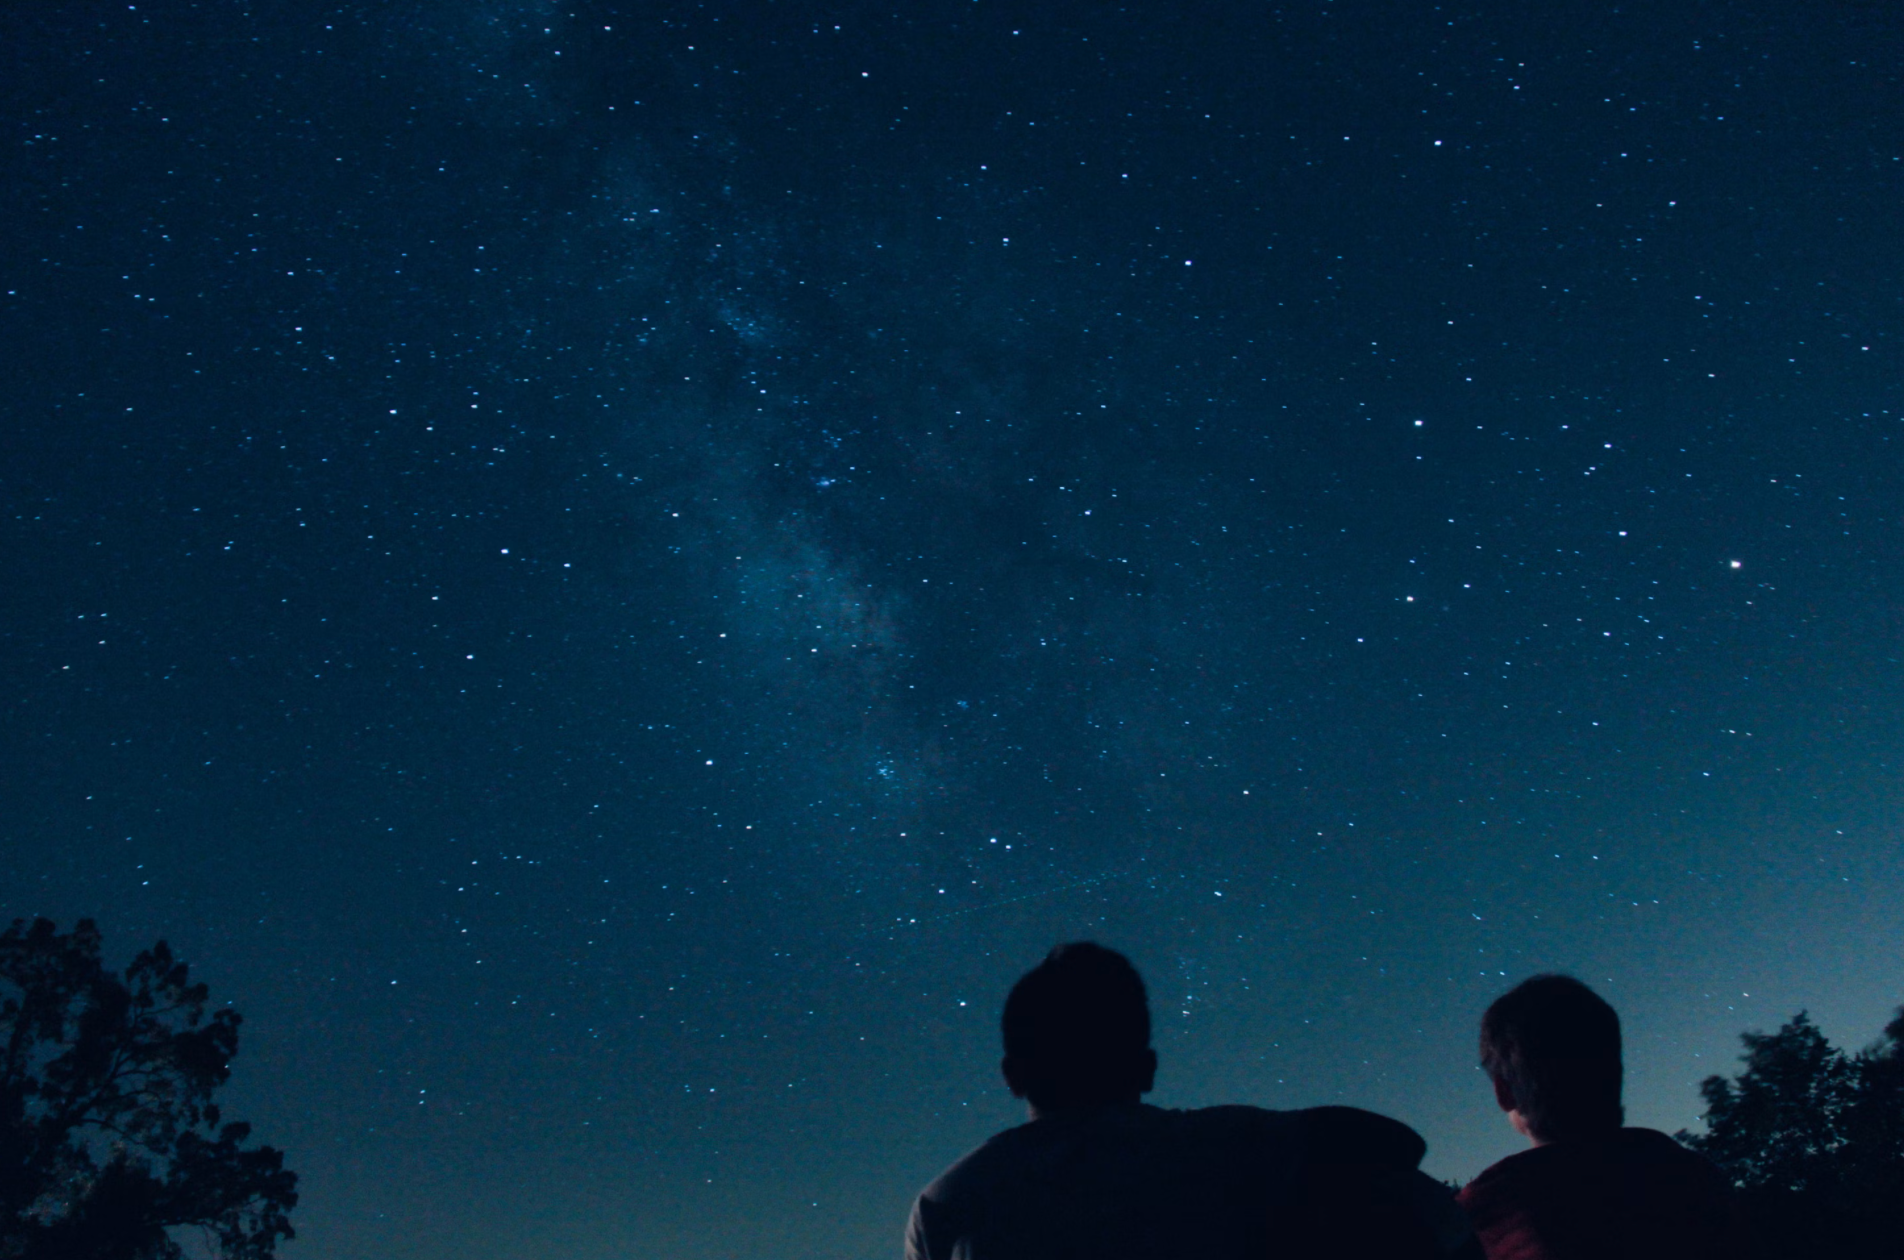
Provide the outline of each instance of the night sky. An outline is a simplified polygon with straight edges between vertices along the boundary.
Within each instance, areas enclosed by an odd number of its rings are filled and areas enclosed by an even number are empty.
[[[1151,985],[1164,1105],[1361,1103],[1416,1125],[1435,1175],[1465,1178],[1517,1146],[1474,1066],[1474,1024],[1489,998],[1534,970],[1573,970],[1623,1011],[1631,1121],[1671,1130],[1696,1122],[1699,1078],[1732,1066],[1737,1034],[1808,1008],[1836,1042],[1863,1045],[1904,997],[1904,363],[1904,25],[1886,3],[1269,4],[302,2],[71,2],[0,13],[5,133],[0,250],[0,916],[97,917],[117,960],[164,936],[247,1022],[229,1103],[303,1175],[295,1258],[891,1257],[911,1194],[959,1153],[1023,1115],[996,1079],[997,1012],[1007,985],[1055,941],[1087,935],[1129,952]]]

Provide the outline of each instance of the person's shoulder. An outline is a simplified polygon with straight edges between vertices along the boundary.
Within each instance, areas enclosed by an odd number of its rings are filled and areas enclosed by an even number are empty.
[[[917,1196],[937,1214],[958,1216],[975,1204],[1017,1199],[1029,1181],[1066,1180],[1069,1170],[1105,1160],[1142,1163],[1174,1160],[1192,1150],[1246,1154],[1244,1143],[1212,1140],[1207,1130],[1197,1129],[1192,1113],[1139,1104],[1114,1106],[1041,1118],[999,1132],[952,1163]]]
[[[1032,1121],[997,1133],[952,1163],[920,1193],[920,1199],[942,1204],[950,1204],[975,1194],[983,1194],[988,1187],[1001,1179],[1010,1177],[1013,1170],[1022,1163],[1028,1151],[1040,1145],[1044,1130],[1049,1128],[1049,1122]]]
[[[1530,1196],[1539,1197],[1539,1188],[1550,1179],[1542,1174],[1548,1160],[1540,1157],[1544,1148],[1534,1148],[1504,1158],[1489,1166],[1457,1190],[1454,1197],[1476,1233],[1485,1240],[1495,1240],[1524,1226]]]
[[[1704,1156],[1690,1149],[1671,1137],[1659,1131],[1641,1127],[1627,1127],[1620,1130],[1616,1139],[1616,1147],[1624,1157],[1703,1164],[1711,1163]]]
[[[1460,1188],[1457,1194],[1458,1201],[1472,1213],[1489,1203],[1515,1194],[1530,1181],[1542,1180],[1547,1167],[1552,1161],[1553,1147],[1535,1147],[1506,1157],[1489,1166]]]
[[[1706,1183],[1712,1188],[1729,1190],[1730,1183],[1721,1169],[1706,1156],[1685,1146],[1673,1138],[1656,1130],[1634,1127],[1620,1130],[1618,1148],[1623,1162],[1658,1167],[1687,1182]]]
[[[1647,1166],[1664,1176],[1721,1185],[1724,1176],[1708,1159],[1655,1129],[1623,1128],[1609,1138],[1542,1145],[1511,1155],[1491,1165],[1463,1187],[1458,1197],[1472,1211],[1493,1199],[1523,1195],[1536,1188],[1574,1184],[1583,1175],[1622,1166]]]

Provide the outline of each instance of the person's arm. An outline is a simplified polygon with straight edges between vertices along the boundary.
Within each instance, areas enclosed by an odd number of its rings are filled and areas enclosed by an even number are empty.
[[[1347,1107],[1325,1107],[1299,1112],[1302,1137],[1301,1165],[1294,1200],[1271,1229],[1280,1253],[1329,1255],[1340,1260],[1481,1260],[1480,1248],[1450,1190],[1415,1168],[1427,1146],[1407,1125],[1375,1113]]]
[[[1415,1169],[1427,1150],[1425,1141],[1408,1125],[1378,1113],[1348,1106],[1324,1106],[1305,1109],[1297,1113],[1304,1148],[1309,1158],[1322,1163],[1361,1163],[1373,1166]]]
[[[945,1220],[943,1207],[922,1194],[914,1200],[909,1218],[905,1241],[905,1260],[950,1260],[955,1240]]]
[[[1402,1195],[1411,1203],[1413,1214],[1426,1228],[1432,1238],[1436,1254],[1444,1260],[1483,1260],[1484,1252],[1480,1241],[1454,1191],[1447,1185],[1415,1169],[1401,1188]]]

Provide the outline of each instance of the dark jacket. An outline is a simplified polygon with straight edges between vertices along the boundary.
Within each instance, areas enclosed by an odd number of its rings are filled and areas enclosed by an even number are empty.
[[[1241,1106],[1175,1112],[1142,1105],[1114,1105],[1051,1116],[1005,1131],[958,1161],[917,1198],[907,1230],[908,1260],[1259,1260],[1282,1256],[1440,1260],[1473,1240],[1448,1190],[1415,1169],[1425,1145],[1407,1125],[1350,1107],[1279,1113]]]
[[[1711,1162],[1652,1129],[1625,1128],[1601,1138],[1541,1145],[1496,1163],[1463,1188],[1459,1196],[1489,1260],[1740,1260],[1752,1253],[1739,1206],[1723,1175]]]

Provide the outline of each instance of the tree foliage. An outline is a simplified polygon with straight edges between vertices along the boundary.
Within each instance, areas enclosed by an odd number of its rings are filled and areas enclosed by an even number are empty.
[[[1773,1033],[1743,1033],[1743,1071],[1731,1079],[1714,1075],[1703,1082],[1706,1133],[1679,1133],[1680,1140],[1711,1158],[1726,1171],[1745,1198],[1775,1255],[1796,1257],[1820,1254],[1904,1254],[1904,1007],[1878,1042],[1853,1056],[1833,1047],[1803,1011]]]
[[[103,967],[100,933],[90,919],[61,934],[49,920],[15,921],[0,937],[0,1188],[0,1260],[176,1260],[186,1254],[170,1231],[197,1226],[211,1252],[228,1260],[264,1260],[293,1233],[287,1214],[297,1201],[296,1178],[273,1147],[247,1145],[249,1125],[224,1121],[211,1096],[229,1078],[241,1017],[227,1008],[207,1014],[208,986],[194,982],[163,941],[138,955],[121,976]]]

